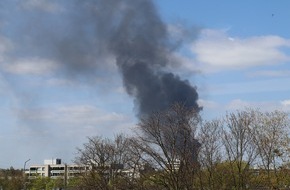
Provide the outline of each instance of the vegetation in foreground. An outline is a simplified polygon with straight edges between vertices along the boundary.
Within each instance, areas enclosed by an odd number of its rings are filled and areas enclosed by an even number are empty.
[[[289,142],[289,119],[287,114],[281,111],[265,112],[251,109],[239,110],[235,112],[226,114],[224,118],[204,122],[198,113],[188,110],[182,104],[176,104],[165,112],[157,113],[142,119],[134,131],[135,135],[130,137],[122,134],[116,135],[114,139],[108,139],[100,136],[90,137],[83,147],[77,149],[78,153],[75,159],[75,163],[90,166],[90,170],[82,175],[71,179],[66,183],[60,179],[39,178],[29,181],[23,178],[20,171],[13,173],[12,169],[1,172],[0,189],[23,189],[25,182],[27,189],[53,189],[62,188],[76,190],[90,190],[94,189],[115,190],[129,189],[148,190],[180,190],[203,189],[211,190],[218,189],[232,189],[236,190],[249,189],[290,189],[290,174],[289,161],[290,155]]]

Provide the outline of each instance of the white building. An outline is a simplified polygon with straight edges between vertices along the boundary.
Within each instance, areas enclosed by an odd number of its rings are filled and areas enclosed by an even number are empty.
[[[52,159],[50,160],[44,160],[44,164],[42,165],[31,165],[28,170],[25,171],[26,176],[27,174],[28,179],[34,179],[38,177],[43,177],[60,178],[66,180],[73,177],[78,176],[86,171],[90,168],[86,166],[82,166],[74,164],[69,165],[67,164],[63,164],[61,163],[61,159]]]

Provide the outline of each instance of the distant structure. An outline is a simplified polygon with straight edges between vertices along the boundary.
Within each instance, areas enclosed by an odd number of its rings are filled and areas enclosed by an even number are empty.
[[[72,164],[63,164],[61,163],[61,159],[57,158],[57,159],[44,160],[44,164],[42,165],[31,165],[28,170],[25,171],[25,175],[30,179],[35,179],[39,177],[43,177],[58,178],[62,179],[66,181],[71,178],[76,177],[89,170],[89,167],[87,166]]]
[[[44,165],[56,165],[61,164],[61,159],[57,158],[55,159],[50,159],[44,160]]]
[[[27,169],[25,170],[25,174],[28,180],[35,180],[33,179],[48,177],[54,179],[63,179],[64,184],[68,184],[70,179],[75,177],[79,177],[87,173],[98,169],[98,166],[93,167],[93,166],[73,164],[63,164],[61,159],[57,158],[53,159],[44,160],[44,164],[36,164],[32,165]],[[111,164],[106,166],[106,168],[103,173],[108,176],[108,177],[114,173],[121,174],[130,178],[140,178],[140,175],[145,173],[149,171],[154,171],[157,170],[148,165],[144,164],[138,165],[138,169],[134,168],[124,168],[124,164]],[[168,167],[168,168],[178,171],[182,163],[182,160],[177,159],[172,162],[167,164],[173,164],[172,167]]]

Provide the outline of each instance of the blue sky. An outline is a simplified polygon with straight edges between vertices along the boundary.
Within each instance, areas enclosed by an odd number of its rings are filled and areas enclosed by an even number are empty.
[[[0,168],[6,168],[12,166],[21,168],[27,159],[32,159],[28,164],[41,163],[46,159],[59,157],[69,164],[73,159],[76,147],[81,147],[88,136],[101,135],[105,137],[112,137],[118,132],[129,133],[138,121],[136,117],[133,98],[127,95],[122,84],[122,80],[112,56],[97,57],[105,63],[97,69],[98,78],[76,76],[77,80],[71,77],[70,73],[60,74],[58,64],[46,55],[52,52],[42,52],[41,43],[49,43],[44,36],[35,36],[37,43],[32,45],[28,43],[31,39],[28,33],[34,31],[34,27],[40,27],[44,33],[57,33],[63,29],[50,27],[52,22],[63,24],[56,14],[70,8],[69,1],[39,0],[13,0],[0,3],[0,73],[0,117],[1,121],[0,136],[0,149],[2,153],[0,159]],[[250,107],[258,108],[262,110],[273,110],[277,109],[290,112],[290,27],[289,23],[290,17],[289,8],[290,4],[288,0],[275,1],[271,0],[241,1],[222,0],[217,2],[206,0],[155,0],[156,7],[170,34],[174,38],[184,41],[173,54],[179,65],[172,64],[168,69],[180,75],[181,79],[188,79],[192,85],[196,85],[199,95],[199,104],[203,107],[202,116],[207,119],[215,118],[223,115],[228,111]],[[39,12],[45,12],[45,18],[37,17],[34,11]],[[42,24],[34,26],[34,22]]]

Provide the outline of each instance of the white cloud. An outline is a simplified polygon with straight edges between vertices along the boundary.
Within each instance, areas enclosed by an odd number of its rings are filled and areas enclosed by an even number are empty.
[[[210,91],[211,95],[220,95],[241,94],[251,94],[255,93],[272,92],[285,92],[290,90],[290,85],[285,85],[290,83],[290,79],[289,77],[287,78],[278,78],[262,80],[257,80],[241,82],[233,82],[229,81],[224,83],[220,83],[213,85],[209,84],[209,88],[208,91]]]
[[[62,10],[59,4],[51,2],[52,1],[46,0],[26,0],[21,3],[23,4],[21,4],[24,9],[36,9],[48,12],[56,12]]]
[[[203,107],[203,111],[200,113],[203,114],[205,119],[220,118],[224,117],[227,112],[234,112],[238,110],[244,110],[248,108],[253,109],[257,109],[261,111],[272,111],[276,110],[283,111],[287,113],[290,113],[290,100],[276,101],[248,101],[240,99],[233,99],[226,103],[220,103],[209,100],[199,100],[199,104]]]
[[[135,122],[128,116],[121,113],[106,111],[101,108],[87,104],[75,104],[77,105],[60,106],[56,105],[44,108],[22,108],[19,110],[19,126],[13,131],[18,131],[8,136],[5,132],[3,140],[19,148],[19,150],[26,150],[22,152],[9,151],[13,149],[7,149],[7,155],[13,158],[16,156],[22,155],[31,158],[32,162],[41,163],[43,159],[54,157],[58,157],[69,162],[73,159],[75,155],[76,147],[81,147],[81,145],[87,141],[86,137],[90,137],[98,135],[110,138],[119,133],[129,134],[133,131],[129,130],[135,126]],[[45,147],[45,151],[43,151],[43,147]]]
[[[4,37],[0,36],[0,64],[4,61],[5,57],[5,53],[6,53],[13,48],[12,42],[8,39]]]
[[[251,102],[244,101],[240,99],[237,99],[233,100],[226,105],[225,106],[226,110],[241,110],[248,107],[256,107],[257,105],[257,103],[252,103],[254,102],[250,103]]]
[[[290,108],[290,100],[284,100],[282,101],[281,102],[282,106]]]
[[[87,105],[77,105],[79,106],[63,107],[57,109],[57,115],[54,115],[57,120],[62,122],[71,123],[84,124],[93,125],[97,125],[108,122],[120,122],[124,120],[125,116],[123,115],[112,112],[113,113],[107,113],[93,106]]]
[[[44,109],[25,109],[19,110],[19,115],[22,121],[26,122],[28,125],[27,127],[28,133],[37,133],[46,134],[51,133],[51,130],[57,126],[67,133],[71,134],[75,134],[80,133],[84,136],[90,136],[95,135],[99,133],[103,135],[108,136],[123,130],[129,131],[129,127],[134,125],[130,117],[120,113],[104,111],[94,106],[88,105],[76,105],[72,106],[51,107]],[[44,126],[46,127],[39,127]]]
[[[278,110],[288,112],[290,112],[290,100],[285,100],[280,102],[278,101],[257,102],[245,101],[240,99],[236,99],[229,102],[229,103],[225,105],[225,110],[230,111],[241,110],[247,108],[257,108],[261,110],[262,111],[271,111]]]
[[[204,114],[204,118],[207,119],[220,118],[224,117],[227,112],[230,112],[238,110],[242,110],[246,108],[257,108],[262,104],[269,104],[267,103],[260,103],[250,102],[244,101],[240,99],[236,99],[224,104],[209,100],[199,100],[199,103],[202,107],[203,105],[203,112],[200,114]],[[269,108],[269,106],[266,107]],[[271,106],[272,108],[274,107],[272,106]]]
[[[201,99],[199,99],[198,102],[199,106],[201,106],[206,109],[215,109],[219,107],[219,104],[217,102]]]
[[[28,58],[26,59],[19,59],[13,62],[4,64],[2,66],[5,71],[10,73],[17,74],[25,74],[40,75],[44,75],[49,74],[57,68],[57,64],[54,62],[50,60],[39,58]]]
[[[277,36],[258,36],[246,38],[237,38],[229,36],[225,31],[209,30],[208,29],[201,32],[201,37],[197,41],[192,44],[191,50],[196,56],[197,61],[199,62],[202,69],[206,72],[211,71],[211,72],[220,70],[225,69],[236,69],[252,67],[258,66],[265,65],[275,64],[290,60],[290,57],[283,52],[280,48],[285,47],[290,47],[290,40]]]

